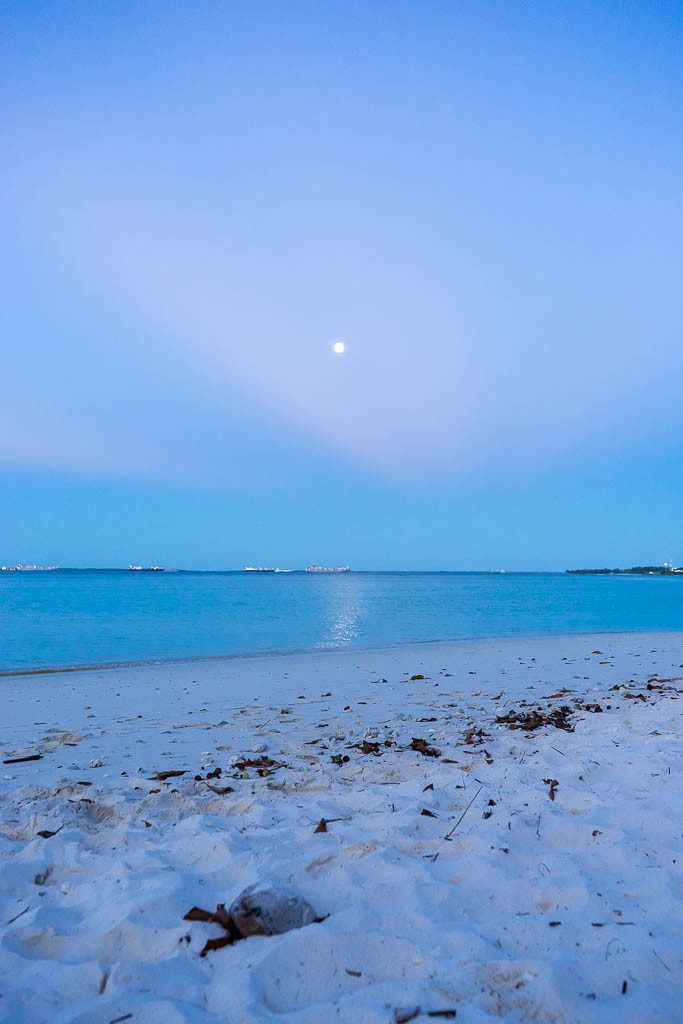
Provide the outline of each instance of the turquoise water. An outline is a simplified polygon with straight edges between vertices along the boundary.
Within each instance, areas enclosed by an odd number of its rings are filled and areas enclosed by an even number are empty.
[[[0,573],[0,670],[23,669],[326,648],[373,647],[400,643],[496,636],[531,635],[600,631],[683,630],[683,577],[585,577],[556,574],[359,573],[339,575],[212,573],[134,573],[115,571]]]

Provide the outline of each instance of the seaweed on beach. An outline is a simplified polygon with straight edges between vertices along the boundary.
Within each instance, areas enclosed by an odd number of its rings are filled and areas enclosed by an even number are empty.
[[[496,716],[495,720],[497,724],[502,724],[513,730],[533,731],[546,726],[551,726],[569,732],[574,732],[574,726],[571,720],[572,710],[567,704],[548,711],[540,709],[533,709],[526,711],[520,711],[510,710],[507,714]]]
[[[187,921],[197,921],[215,923],[225,929],[225,934],[217,938],[208,939],[200,953],[200,957],[205,957],[207,953],[233,944],[244,937],[235,926],[227,912],[224,904],[219,904],[214,912],[208,911],[198,907],[193,907],[185,914],[183,919]]]
[[[486,738],[490,738],[490,734],[485,732],[481,727],[472,726],[464,733],[463,745],[470,746],[481,746]]]
[[[224,929],[225,934],[206,942],[199,955],[204,958],[207,953],[224,947],[254,935],[267,936],[279,935],[315,923],[321,923],[326,918],[318,916],[308,902],[284,886],[266,886],[255,884],[244,889],[228,908],[220,902],[214,913],[194,905],[184,916],[185,921],[215,923]],[[316,831],[325,831],[319,826]]]
[[[265,755],[255,758],[249,758],[244,756],[235,762],[234,768],[240,771],[243,771],[251,768],[256,770],[260,773],[267,774],[280,768],[288,767],[285,763],[276,761]]]
[[[351,744],[349,748],[359,749],[361,753],[365,755],[372,754],[377,756],[381,756],[382,751],[380,747],[380,743],[376,741],[371,741],[364,739],[361,743]]]
[[[438,749],[429,745],[427,741],[423,738],[413,737],[408,749],[416,751],[426,756],[437,758],[441,756],[441,751]]]

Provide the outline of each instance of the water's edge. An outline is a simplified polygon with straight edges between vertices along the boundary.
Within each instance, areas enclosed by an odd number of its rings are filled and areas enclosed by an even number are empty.
[[[266,651],[244,652],[142,660],[129,660],[117,662],[68,665],[42,666],[32,668],[0,670],[0,679],[106,671],[141,668],[168,667],[183,665],[257,660],[272,658],[374,653],[404,649],[471,643],[485,645],[502,642],[553,640],[604,637],[680,636],[683,644],[683,630],[670,627],[661,627],[656,629],[648,628],[626,630],[622,629],[549,633],[518,633],[436,638],[427,640],[410,640],[372,645],[318,646]]]

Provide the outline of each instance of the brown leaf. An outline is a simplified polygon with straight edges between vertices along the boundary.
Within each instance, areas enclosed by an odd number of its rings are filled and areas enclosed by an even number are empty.
[[[189,921],[193,921],[212,922],[214,919],[214,913],[195,906],[190,909],[184,916],[183,919]]]
[[[232,931],[234,927],[229,917],[224,904],[218,904],[215,912],[213,916],[214,921],[223,927]],[[234,932],[232,937],[235,937]]]
[[[426,756],[433,757],[440,757],[441,751],[436,748],[429,746],[428,742],[423,738],[413,737],[408,749],[416,751]]]
[[[190,909],[184,916],[184,920],[208,922],[216,923],[227,929],[231,927],[231,923],[224,904],[219,904],[214,912],[211,912],[195,906]]]
[[[473,726],[465,732],[463,741],[464,745],[474,746],[481,745],[486,737],[487,738],[491,735],[484,732],[482,728],[477,728]]]
[[[155,781],[164,781],[168,779],[182,776],[187,773],[187,770],[167,770],[156,773],[152,780]]]
[[[328,831],[327,827],[327,823],[325,818],[321,818],[321,819],[314,831],[314,834],[322,833],[326,833]]]
[[[373,754],[378,756],[381,755],[381,751],[379,742],[369,741],[365,739],[360,743],[350,745],[351,748],[359,749],[364,755]]]
[[[552,802],[555,800],[555,794],[559,784],[558,780],[554,779],[543,779],[543,782],[549,786],[548,794]]]
[[[428,809],[427,810],[426,808],[421,810],[421,815],[433,818],[437,818],[437,815]]]
[[[215,939],[208,939],[199,955],[201,957],[205,957],[207,953],[233,944],[235,940],[231,934],[227,933],[225,935]]]
[[[574,731],[574,727],[571,723],[572,709],[566,705],[545,712],[540,709],[534,709],[527,711],[519,711],[511,710],[506,714],[495,718],[496,723],[505,725],[510,729],[517,729],[527,731],[533,731],[546,725],[550,725],[568,732]]]
[[[253,768],[262,771],[273,771],[288,766],[282,762],[278,762],[265,755],[255,758],[251,758],[243,757],[236,762],[234,766],[238,770],[242,771],[248,768]]]

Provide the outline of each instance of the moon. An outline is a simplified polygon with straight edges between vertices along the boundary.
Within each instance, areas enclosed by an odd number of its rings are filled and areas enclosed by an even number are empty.
[[[344,353],[345,349],[345,345],[343,341],[338,341],[333,344],[333,350],[335,354],[340,355]]]

